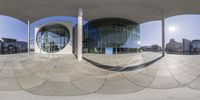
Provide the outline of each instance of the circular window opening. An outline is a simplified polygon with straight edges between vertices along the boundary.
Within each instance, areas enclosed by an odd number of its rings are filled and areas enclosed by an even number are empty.
[[[37,34],[37,43],[40,49],[45,52],[50,53],[58,52],[58,51],[62,49],[68,44],[70,37],[70,33],[68,29],[68,28],[63,25],[59,24],[53,24],[44,26],[42,28],[41,27]]]

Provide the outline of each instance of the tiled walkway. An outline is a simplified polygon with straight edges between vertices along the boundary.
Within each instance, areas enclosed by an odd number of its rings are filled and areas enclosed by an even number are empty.
[[[119,95],[140,92],[149,89],[155,91],[158,89],[158,91],[165,89],[178,89],[185,88],[199,90],[200,88],[200,55],[168,55],[145,67],[139,68],[134,70],[126,71],[113,71],[97,67],[91,63],[86,61],[78,62],[73,55],[59,56],[52,56],[49,58],[48,56],[32,54],[31,55],[23,54],[19,54],[15,55],[0,55],[0,91],[25,91],[33,94],[49,96],[78,96],[92,94],[104,94],[108,95],[119,94]],[[84,57],[102,64],[110,66],[133,67],[160,57],[160,54],[154,53],[143,53],[139,54],[134,54],[114,56],[112,57],[103,55],[99,55],[85,54]]]

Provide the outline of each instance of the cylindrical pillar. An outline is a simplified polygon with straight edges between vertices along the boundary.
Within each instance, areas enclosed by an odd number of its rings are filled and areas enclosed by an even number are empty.
[[[162,55],[164,58],[165,54],[165,17],[163,13],[162,18]]]
[[[83,13],[82,8],[79,8],[78,11],[78,20],[77,33],[77,55],[78,61],[82,61],[82,41],[83,27]]]
[[[28,38],[27,47],[28,54],[30,54],[30,22],[29,19],[27,25],[28,23],[28,32],[27,30],[28,34]]]

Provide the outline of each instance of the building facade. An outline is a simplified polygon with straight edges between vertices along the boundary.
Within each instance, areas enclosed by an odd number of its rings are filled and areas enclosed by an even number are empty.
[[[175,39],[171,39],[169,43],[166,44],[166,51],[169,52],[182,52],[183,50],[183,44],[180,42],[175,41]]]
[[[90,21],[83,26],[83,32],[82,41],[83,45],[82,48],[82,52],[87,53],[105,53],[107,48],[112,49],[112,53],[124,53],[137,52],[140,47],[139,41],[140,39],[140,33],[139,24],[129,20],[118,18],[102,18],[104,19],[99,19],[91,21]],[[49,23],[39,26],[35,28],[35,53],[42,53],[65,54],[69,54],[73,53],[76,54],[78,36],[76,30],[76,26],[72,27],[72,24],[69,22],[57,22],[53,23]]]
[[[183,52],[185,54],[195,54],[200,53],[200,40],[193,40],[191,41],[187,39],[183,39],[183,43],[179,42],[177,42],[173,39],[169,40],[171,41],[166,45],[166,51],[169,52]]]
[[[107,48],[111,50],[112,50],[112,52],[116,54],[119,53],[124,53],[137,52],[137,51],[140,47],[139,43],[140,39],[140,33],[139,24],[129,20],[117,18],[102,18],[104,19],[99,19],[88,22],[87,24],[83,26],[83,52],[88,53],[105,53]]]
[[[72,54],[73,43],[72,36],[72,24],[69,22],[57,22],[53,23],[49,23],[41,25],[35,28],[35,53],[44,53],[49,54],[47,53],[60,54]]]
[[[3,52],[3,42],[4,41],[0,40],[0,54],[4,53]]]
[[[161,47],[158,45],[153,45],[151,46],[143,46],[140,48],[144,51],[151,51],[156,52],[161,51]]]
[[[27,42],[19,41],[15,40],[17,39],[6,38],[2,38],[0,41],[0,54],[7,54],[20,53],[27,52]]]
[[[198,53],[200,52],[200,40],[195,40],[191,41],[191,52]]]
[[[183,52],[191,52],[191,41],[187,39],[183,39]]]

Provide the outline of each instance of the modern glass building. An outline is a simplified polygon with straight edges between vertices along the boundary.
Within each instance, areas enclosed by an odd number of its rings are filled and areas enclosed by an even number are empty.
[[[109,48],[111,49],[113,53],[124,53],[137,52],[137,51],[140,47],[140,41],[139,43],[140,37],[140,33],[139,24],[135,22],[129,20],[118,18],[102,18],[104,19],[100,19],[94,20],[89,22],[83,26],[83,52],[92,53],[105,53],[106,49]]]
[[[195,40],[191,41],[191,52],[193,52],[200,53],[200,40]]]
[[[37,43],[40,49],[45,52],[50,53],[57,52],[62,49],[68,44],[70,36],[70,32],[69,32],[68,28],[63,25],[59,24],[52,24],[44,26],[41,28],[40,29],[37,34]]]

